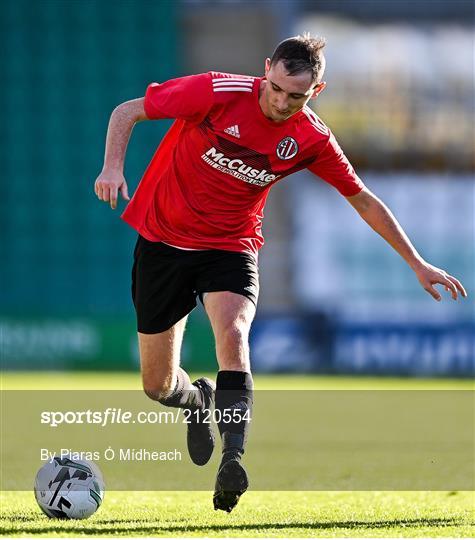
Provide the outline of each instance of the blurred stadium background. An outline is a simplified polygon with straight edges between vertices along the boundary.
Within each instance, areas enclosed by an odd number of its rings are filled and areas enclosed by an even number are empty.
[[[252,358],[256,372],[292,372],[390,374],[417,376],[469,376],[475,373],[474,286],[475,271],[474,234],[474,10],[472,1],[282,0],[274,2],[204,1],[10,0],[1,4],[3,126],[1,150],[4,167],[0,205],[1,262],[0,317],[1,360],[3,369],[90,370],[136,370],[138,366],[134,315],[129,293],[130,271],[135,233],[93,195],[93,183],[102,165],[105,133],[110,112],[120,102],[143,95],[147,83],[212,69],[259,75],[278,40],[305,31],[327,36],[327,88],[315,103],[316,111],[331,128],[362,178],[390,206],[425,258],[462,279],[470,298],[456,303],[447,297],[438,305],[421,289],[411,271],[329,186],[304,173],[284,180],[272,191],[266,211],[266,245],[260,254],[261,300],[252,336]],[[205,314],[200,307],[190,317],[184,349],[184,365],[194,371],[215,369],[213,342]],[[132,192],[169,122],[145,122],[136,127],[127,152],[126,175]]]

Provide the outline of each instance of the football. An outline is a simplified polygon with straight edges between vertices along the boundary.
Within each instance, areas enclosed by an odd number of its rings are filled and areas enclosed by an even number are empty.
[[[41,467],[36,476],[34,489],[35,497],[42,511],[50,518],[71,519],[86,519],[96,512],[103,500],[105,487],[100,469],[90,460],[74,460],[67,456],[62,458],[56,457]]]

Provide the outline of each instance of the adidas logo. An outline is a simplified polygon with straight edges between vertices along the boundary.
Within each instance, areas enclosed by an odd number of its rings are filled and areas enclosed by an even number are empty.
[[[240,138],[239,128],[238,125],[234,125],[224,129],[224,132],[234,137],[239,138]]]

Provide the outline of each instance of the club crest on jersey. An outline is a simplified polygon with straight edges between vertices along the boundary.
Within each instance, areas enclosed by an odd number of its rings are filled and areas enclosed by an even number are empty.
[[[298,145],[295,139],[289,136],[287,136],[278,143],[276,151],[278,158],[282,160],[288,160],[292,158],[297,154],[298,150]]]

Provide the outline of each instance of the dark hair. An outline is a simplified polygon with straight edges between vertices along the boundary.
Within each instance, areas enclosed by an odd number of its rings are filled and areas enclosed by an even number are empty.
[[[309,34],[305,34],[286,39],[278,45],[273,54],[270,62],[272,66],[281,60],[289,75],[295,75],[306,71],[311,72],[313,82],[318,82],[324,65],[324,58],[322,50],[326,44],[325,38],[321,37],[312,38]]]

